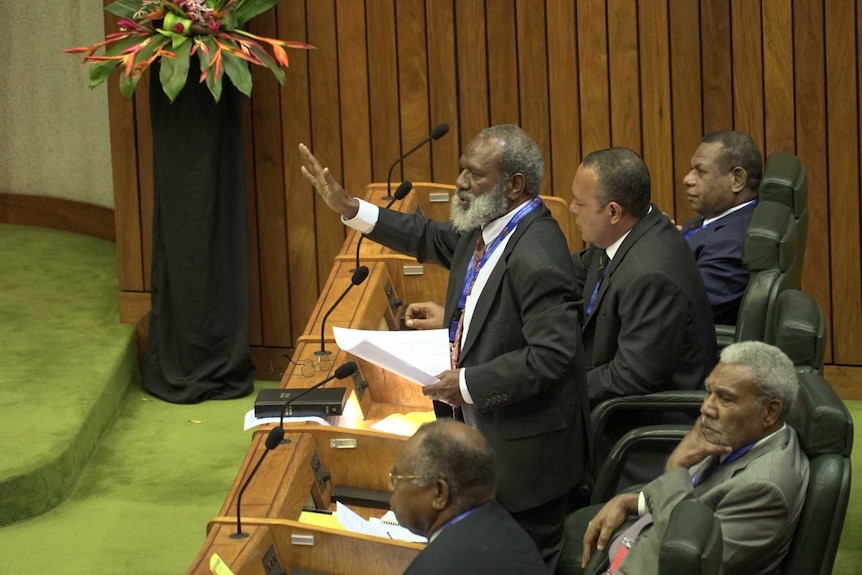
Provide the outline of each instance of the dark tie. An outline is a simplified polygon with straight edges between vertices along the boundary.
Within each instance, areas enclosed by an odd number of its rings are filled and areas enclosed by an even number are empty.
[[[610,266],[611,261],[604,250],[600,257],[600,274],[590,298],[588,305],[585,311],[585,316],[590,316],[593,310],[601,284]]]
[[[459,311],[459,318],[454,338],[450,352],[451,362],[451,369],[457,369],[458,362],[461,344],[461,337],[464,320],[464,311],[463,308]],[[468,289],[468,294],[470,293],[478,275],[479,267],[480,262],[484,254],[485,246],[484,240],[481,232],[476,244],[471,267],[474,273],[472,280]]]

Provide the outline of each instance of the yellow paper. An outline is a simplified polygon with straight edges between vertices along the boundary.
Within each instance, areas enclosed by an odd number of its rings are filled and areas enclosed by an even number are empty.
[[[217,553],[213,553],[210,559],[209,565],[211,573],[215,575],[234,575],[232,571],[223,560],[219,557]]]
[[[299,522],[328,528],[344,530],[344,527],[339,523],[335,514],[302,511],[300,515]]]

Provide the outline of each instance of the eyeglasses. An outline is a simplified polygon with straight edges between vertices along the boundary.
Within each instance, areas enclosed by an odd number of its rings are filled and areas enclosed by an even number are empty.
[[[404,475],[396,474],[390,470],[389,475],[390,482],[393,488],[397,487],[398,482],[402,480],[410,480],[421,479],[423,476],[415,475]]]
[[[309,378],[314,376],[316,372],[326,372],[332,367],[332,361],[330,352],[315,352],[317,357],[315,360],[307,359],[303,359],[295,362],[288,354],[284,354],[290,363],[299,367],[299,371],[303,377]]]

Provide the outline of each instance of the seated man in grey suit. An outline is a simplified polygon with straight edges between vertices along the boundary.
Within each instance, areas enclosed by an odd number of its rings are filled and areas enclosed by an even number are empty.
[[[583,539],[583,566],[587,564],[594,549],[605,550],[614,531],[629,516],[651,514],[641,525],[652,525],[638,533],[624,533],[634,544],[611,549],[608,554],[617,573],[644,575],[657,572],[659,549],[671,510],[681,500],[696,499],[712,508],[720,521],[723,540],[723,572],[750,575],[775,573],[787,553],[803,504],[809,476],[808,460],[799,445],[795,431],[784,422],[798,391],[798,381],[792,362],[779,349],[764,343],[751,341],[733,344],[723,350],[720,362],[706,380],[708,394],[701,408],[701,417],[667,460],[665,473],[644,487],[640,493],[623,493],[610,500],[591,521]],[[620,561],[620,553],[625,555],[618,568],[613,564]]]
[[[494,455],[486,441],[478,431],[461,423],[444,419],[423,425],[406,443],[390,474],[392,485],[390,505],[400,523],[412,531],[429,539],[429,544],[406,569],[405,575],[439,574],[456,575],[471,575],[483,573],[525,575],[550,573],[531,538],[493,497],[496,489]]]
[[[717,360],[715,330],[702,278],[688,245],[670,221],[650,200],[650,174],[642,159],[629,148],[613,148],[589,153],[577,169],[572,187],[573,199],[570,208],[588,248],[573,254],[573,260],[584,307],[583,342],[587,358],[588,393],[591,407],[608,398],[647,393],[662,390],[698,389]]]
[[[704,281],[715,324],[735,325],[741,300],[749,281],[749,272],[742,262],[742,245],[744,236],[757,202],[758,190],[762,174],[762,159],[760,151],[751,137],[744,133],[729,130],[713,132],[705,136],[691,160],[691,170],[684,179],[687,200],[698,216],[685,222],[680,227],[693,252]]]

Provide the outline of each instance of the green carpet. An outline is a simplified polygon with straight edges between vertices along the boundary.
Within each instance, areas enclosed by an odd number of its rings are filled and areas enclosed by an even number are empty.
[[[138,379],[124,385],[115,415],[91,412],[110,409],[104,405],[85,415],[59,405],[48,416],[44,409],[25,410],[32,393],[44,387],[56,392],[57,378],[68,378],[63,394],[74,395],[77,389],[97,376],[110,380],[114,356],[105,361],[106,350],[126,345],[130,329],[117,323],[116,265],[113,244],[58,232],[0,225],[0,346],[0,477],[47,447],[71,439],[64,436],[61,418],[107,417],[108,429],[76,484],[66,500],[42,515],[0,529],[0,574],[61,573],[65,575],[172,575],[185,573],[205,540],[206,523],[219,512],[250,444],[251,433],[242,430],[243,413],[252,408],[254,396],[222,402],[211,401],[196,405],[176,405],[157,400],[142,390]],[[851,501],[834,571],[838,575],[856,575],[862,562],[862,488],[858,479],[852,484]],[[83,311],[83,301],[75,305],[93,324],[83,329],[71,328],[74,320],[57,310],[46,313],[45,304],[54,298],[48,284],[58,293],[84,288],[79,297],[98,301],[100,311]],[[6,297],[23,287],[32,294],[26,305],[7,306]],[[60,248],[37,248],[44,233],[48,243],[61,244],[71,250],[59,260],[52,254]],[[862,432],[858,424],[855,433],[854,467],[861,470]],[[40,356],[21,350],[18,340],[26,337],[39,342]],[[856,423],[862,422],[862,401],[846,402]],[[5,254],[10,250],[23,251],[15,267],[8,267]],[[30,375],[9,377],[11,363],[17,369],[29,365]],[[62,268],[85,268],[87,282]],[[39,269],[57,281],[35,280]],[[100,255],[85,266],[82,261],[91,251]],[[26,231],[28,240],[11,242],[11,237]],[[276,382],[255,382],[256,389],[276,386]],[[0,507],[6,497],[6,489],[0,482]],[[20,393],[18,405],[9,398],[11,393]],[[12,382],[22,390],[8,389]],[[76,283],[99,284],[86,287]]]

